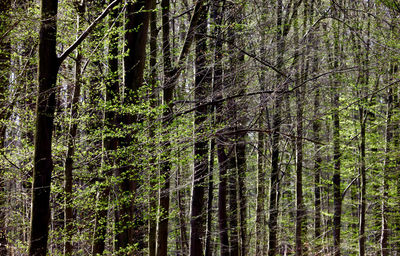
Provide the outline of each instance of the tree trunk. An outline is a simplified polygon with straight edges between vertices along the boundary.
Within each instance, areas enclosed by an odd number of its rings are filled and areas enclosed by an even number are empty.
[[[135,2],[129,2],[126,7],[126,22],[125,27],[126,31],[125,35],[126,45],[125,51],[127,54],[124,59],[125,77],[125,93],[124,104],[129,105],[135,105],[139,103],[139,90],[143,84],[143,78],[146,56],[147,37],[149,22],[149,1],[140,0]],[[119,191],[122,202],[118,214],[120,230],[117,231],[117,251],[121,251],[136,243],[139,251],[144,247],[144,230],[140,207],[135,202],[134,198],[142,176],[141,170],[136,166],[135,159],[130,159],[129,155],[125,155],[123,161],[129,161],[129,163],[124,163],[118,174],[120,181]],[[136,114],[127,114],[122,119],[123,124],[129,126],[135,123],[141,122],[140,117]],[[136,144],[136,134],[128,134],[120,143],[123,148]],[[129,153],[135,157],[137,152],[133,152]],[[130,252],[123,252],[130,254],[135,253],[130,250]]]
[[[174,68],[172,65],[171,54],[169,14],[170,2],[169,0],[162,0],[161,3],[162,12],[163,50],[164,80],[163,91],[163,103],[165,107],[162,116],[162,123],[165,133],[173,117],[173,93],[178,79],[181,73],[183,64],[185,61],[194,38],[194,33],[201,16],[201,10],[204,0],[200,0],[196,2],[193,13],[183,46],[176,64]],[[164,183],[161,187],[159,203],[160,211],[160,217],[158,225],[157,248],[157,256],[166,256],[168,248],[168,226],[169,204],[169,182],[171,166],[172,164],[169,158],[171,154],[170,144],[171,145],[169,138],[166,138],[166,140],[163,144],[165,160],[162,164],[160,174],[165,179]]]
[[[219,173],[218,196],[218,224],[220,243],[219,247],[221,256],[229,256],[229,238],[228,229],[227,206],[227,179],[228,157],[225,151],[225,137],[217,132],[218,135],[216,139],[217,154]],[[217,103],[215,103],[216,122],[216,126],[223,124],[223,105],[220,101],[223,97],[223,90],[222,85],[223,81],[222,58],[223,57],[222,52],[223,45],[222,32],[219,25],[222,25],[222,20],[224,8],[222,0],[215,0],[213,3],[212,15],[216,24],[217,24],[215,32],[216,36],[214,43],[214,69],[213,98]]]
[[[3,153],[6,137],[6,125],[2,124],[9,118],[10,112],[5,110],[9,109],[7,97],[7,93],[10,81],[9,77],[10,77],[11,49],[11,44],[9,39],[6,37],[0,40],[0,112],[1,110],[0,119],[0,153]],[[0,166],[0,255],[8,255],[7,243],[8,245],[7,237],[7,233],[5,220],[6,214],[5,208],[6,204],[6,199],[5,192],[6,194],[5,183],[3,179],[5,170]],[[5,0],[0,2],[0,35],[5,35],[8,30],[10,25],[9,18],[10,20],[9,12],[11,8],[11,0]]]
[[[49,203],[50,195],[51,175],[53,170],[52,153],[52,146],[51,148],[55,103],[55,88],[59,64],[56,53],[56,40],[58,0],[41,0],[41,18],[39,40],[39,55],[38,96],[36,106],[35,143],[34,148],[34,166],[32,192],[31,231],[29,246],[29,256],[47,255],[48,226],[50,215],[50,207]]]
[[[320,90],[320,84],[315,84],[313,104],[313,111],[312,132],[313,140],[315,141],[314,146],[314,164],[313,168],[314,174],[314,233],[315,247],[314,245],[316,255],[321,255],[321,240],[321,222],[322,218],[321,209],[321,167],[322,161],[320,140],[321,142],[321,131],[320,108],[321,104],[320,103],[321,99]],[[313,54],[312,58],[311,71],[312,74],[316,74],[319,69],[319,51],[319,26],[317,25],[313,33],[310,34],[310,42],[312,42],[312,48]],[[314,6],[319,9],[320,5],[320,0],[316,1],[312,0],[309,6],[310,18],[310,24],[314,24]]]
[[[391,87],[388,89],[387,104],[386,122],[385,141],[385,157],[383,171],[382,204],[381,202],[381,219],[382,223],[381,230],[381,242],[380,240],[381,248],[381,256],[388,256],[390,251],[389,252],[388,239],[389,235],[388,224],[388,200],[389,184],[388,186],[389,175],[391,172],[391,161],[390,157],[391,149],[391,142],[393,135],[393,126],[392,122],[393,110],[393,90]]]
[[[236,145],[232,146],[234,152],[228,154],[228,161],[229,165],[228,170],[228,184],[229,206],[229,212],[228,216],[230,236],[229,235],[230,249],[230,256],[239,256],[239,242],[238,209],[238,183],[237,185],[238,179],[238,175],[236,166],[235,161]]]
[[[151,0],[151,5],[150,22],[150,58],[149,56],[150,61],[149,65],[150,73],[150,85],[152,89],[150,98],[151,102],[151,107],[153,108],[157,107],[157,96],[156,89],[158,84],[157,83],[157,39],[158,34],[157,23],[157,19],[156,0]],[[152,175],[150,175],[150,190],[149,203],[149,210],[150,216],[148,226],[148,240],[149,256],[156,256],[156,246],[157,224],[156,218],[157,206],[157,192],[155,189],[157,185],[155,181],[156,181],[157,177],[157,168],[155,168]],[[151,116],[149,135],[150,139],[155,137],[155,132],[154,117]],[[156,151],[157,150],[153,149],[153,156],[150,161],[152,166],[156,166]],[[154,143],[154,149],[156,146],[155,141]]]
[[[195,38],[196,42],[195,75],[195,107],[196,107],[194,119],[195,140],[194,145],[194,163],[193,184],[191,204],[191,219],[190,256],[199,256],[203,255],[203,250],[202,241],[205,233],[204,202],[204,184],[208,169],[208,141],[204,137],[203,133],[206,131],[204,122],[206,121],[208,112],[207,105],[203,104],[205,101],[210,87],[209,70],[206,63],[207,45],[206,39],[208,22],[207,21],[207,9],[205,5],[202,5],[199,11],[200,19],[201,21],[197,28]]]
[[[247,255],[248,248],[247,239],[247,210],[246,189],[245,180],[247,168],[246,153],[246,144],[245,137],[241,136],[238,141],[236,147],[237,166],[238,172],[238,187],[239,205],[240,227],[240,255]]]
[[[162,16],[162,30],[163,34],[162,39],[164,78],[165,81],[163,89],[163,103],[166,108],[163,113],[163,126],[167,127],[172,114],[171,104],[173,95],[173,89],[170,83],[172,68],[170,37],[170,15],[169,11],[170,5],[170,0],[161,0]],[[170,184],[170,164],[167,159],[161,166],[160,175],[164,180],[164,185],[163,183],[160,190],[159,205],[159,216],[157,242],[157,256],[166,256],[168,249],[168,230],[169,206],[170,194],[169,190]],[[170,144],[168,138],[164,146],[163,144],[164,151],[162,154],[169,158]]]
[[[278,207],[279,203],[278,199],[279,179],[279,151],[281,116],[281,107],[282,95],[279,91],[283,88],[279,88],[280,81],[282,81],[280,74],[277,74],[277,85],[275,89],[277,91],[274,100],[274,111],[272,119],[271,149],[272,153],[271,160],[271,174],[270,181],[269,204],[269,219],[268,223],[269,233],[268,256],[275,256],[277,252],[277,238],[278,224],[277,226],[278,218]],[[283,13],[283,5],[282,0],[277,1],[277,21],[276,44],[277,56],[276,67],[280,70],[283,66],[283,57],[285,45],[285,39],[283,33],[283,23],[282,19]]]
[[[208,191],[207,212],[207,222],[206,233],[205,252],[205,256],[212,256],[213,248],[211,243],[212,235],[212,220],[213,210],[214,186],[213,175],[214,169],[215,147],[215,139],[211,139],[210,146],[210,150],[208,178]],[[215,117],[214,116],[214,110],[212,110],[211,113],[211,118]]]
[[[101,178],[104,178],[103,184],[99,184],[99,189],[97,193],[96,204],[95,227],[93,240],[92,255],[102,255],[105,249],[105,244],[107,229],[107,222],[108,205],[110,186],[107,182],[107,177],[111,169],[115,167],[115,152],[118,146],[118,140],[110,133],[117,127],[117,112],[107,109],[104,114],[104,120],[106,131],[107,132],[104,138],[104,145],[105,155],[102,160],[102,169]],[[114,106],[118,104],[119,87],[118,72],[118,58],[119,52],[118,47],[119,35],[112,31],[109,36],[109,55],[113,57],[108,58],[109,73],[106,85],[106,100],[107,106]],[[119,14],[120,8],[117,8],[110,12],[110,20],[109,25],[114,24],[115,27],[119,27],[120,23],[117,19]]]
[[[72,255],[73,246],[71,242],[73,234],[73,209],[72,202],[73,198],[72,194],[73,174],[73,160],[75,149],[75,139],[77,132],[78,123],[76,119],[77,118],[78,106],[81,90],[81,67],[82,59],[81,50],[78,46],[77,53],[75,63],[75,74],[74,89],[72,98],[71,103],[71,108],[70,112],[71,120],[68,133],[68,141],[67,150],[64,173],[65,173],[64,187],[65,193],[65,209],[64,218],[65,234],[64,255],[68,256]],[[83,17],[85,7],[83,3],[79,8],[79,12],[77,16],[77,36],[79,36],[81,32],[81,17]]]

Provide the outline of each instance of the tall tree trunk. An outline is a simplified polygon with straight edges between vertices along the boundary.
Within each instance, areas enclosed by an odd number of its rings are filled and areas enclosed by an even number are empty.
[[[55,88],[59,64],[56,53],[56,40],[58,0],[41,0],[41,18],[39,40],[39,57],[38,94],[36,107],[35,143],[34,148],[34,164],[32,194],[31,227],[31,232],[29,246],[29,256],[47,255],[48,226],[50,215],[50,207],[49,203],[50,195],[51,175],[53,170],[52,153],[52,146],[51,148],[55,103]]]
[[[214,169],[215,147],[215,139],[211,139],[210,146],[209,160],[208,181],[208,191],[207,212],[207,222],[206,233],[205,252],[205,256],[212,256],[213,250],[212,243],[211,245],[212,235],[212,222],[213,208],[214,188],[214,184],[213,177]],[[211,112],[212,119],[214,116],[214,108]]]
[[[394,97],[393,96],[393,90],[391,87],[388,89],[387,102],[386,124],[385,139],[385,155],[383,171],[382,201],[381,202],[381,222],[382,220],[381,229],[381,239],[380,243],[381,247],[381,256],[388,256],[390,251],[389,250],[388,240],[389,236],[388,223],[388,196],[389,188],[388,181],[390,177],[391,169],[391,159],[390,155],[392,150],[391,149],[391,143],[393,136],[393,121],[392,123]],[[392,73],[392,70],[389,71]]]
[[[314,164],[313,168],[314,174],[314,230],[315,250],[316,255],[320,255],[321,251],[321,234],[321,222],[322,218],[321,209],[321,167],[322,161],[321,152],[321,147],[319,143],[321,139],[320,135],[321,131],[320,108],[321,95],[320,94],[320,84],[315,84],[313,104],[313,114],[312,131],[314,143]],[[317,25],[313,33],[310,34],[310,42],[312,42],[312,48],[313,54],[312,58],[311,71],[312,74],[316,74],[319,69],[319,58],[318,54],[319,48],[319,26]],[[314,6],[319,9],[320,5],[320,1],[311,0],[309,7],[310,19],[310,24],[314,24]]]
[[[247,210],[246,191],[245,178],[247,169],[246,152],[246,142],[245,137],[241,135],[237,143],[236,148],[237,165],[238,173],[238,188],[239,206],[240,228],[240,255],[247,255],[248,248],[247,239]]]
[[[171,105],[173,94],[173,89],[169,79],[171,79],[172,67],[170,37],[170,15],[169,11],[170,5],[170,0],[161,0],[162,18],[162,30],[163,34],[162,39],[163,59],[164,77],[165,81],[163,91],[163,103],[166,108],[163,114],[163,119],[168,119],[163,121],[163,126],[166,126],[171,118],[172,112],[172,105]],[[157,242],[157,256],[166,256],[168,248],[168,222],[170,194],[169,190],[170,184],[170,164],[168,160],[161,164],[160,176],[162,176],[164,180],[164,184],[162,184],[159,197],[159,216]],[[170,143],[168,139],[163,147],[164,151],[162,154],[169,158],[170,147]]]
[[[282,94],[279,85],[282,80],[280,74],[277,74],[277,85],[275,88],[276,93],[274,101],[274,111],[272,119],[271,149],[272,153],[271,160],[271,174],[270,181],[269,204],[269,218],[268,223],[269,233],[268,256],[275,256],[277,252],[278,212],[278,208],[279,202],[278,198],[279,180],[279,146],[280,138],[281,116],[281,108]],[[276,67],[280,70],[283,66],[283,57],[285,45],[285,38],[283,34],[283,5],[282,0],[278,0],[276,7],[277,15],[276,49],[277,53]]]
[[[150,99],[152,108],[156,107],[158,102],[156,90],[157,86],[157,66],[156,68],[157,60],[157,38],[158,34],[157,23],[157,17],[156,0],[151,0],[150,25],[150,51],[149,62],[150,75],[151,95]],[[156,246],[157,224],[156,218],[157,204],[157,192],[155,189],[157,185],[155,181],[156,181],[157,177],[156,173],[157,168],[155,168],[152,175],[150,175],[150,186],[149,209],[150,214],[148,226],[148,242],[149,256],[156,256]],[[153,117],[151,117],[149,135],[150,139],[155,137],[155,121]],[[152,166],[156,166],[156,153],[154,148],[153,156],[150,161]]]
[[[117,113],[108,108],[104,114],[104,120],[106,131],[103,144],[104,144],[105,155],[102,160],[101,177],[105,180],[99,185],[99,189],[97,193],[96,204],[95,229],[93,239],[92,255],[102,255],[105,249],[105,244],[107,229],[107,222],[108,205],[110,186],[106,177],[107,177],[111,169],[115,168],[115,152],[118,146],[118,140],[110,133],[117,127]],[[118,65],[118,58],[119,52],[118,47],[119,35],[112,31],[109,36],[109,53],[110,57],[108,59],[109,72],[106,84],[106,100],[107,106],[114,106],[118,104],[119,94]],[[119,27],[120,25],[118,18],[121,8],[117,8],[110,12],[110,17],[109,26]]]
[[[126,30],[125,36],[126,44],[125,50],[127,54],[124,59],[125,77],[125,89],[126,95],[124,99],[124,104],[129,105],[134,105],[139,103],[139,90],[142,86],[146,55],[147,36],[149,23],[149,1],[141,0],[134,2],[129,2],[126,7],[126,22],[125,26]],[[141,207],[135,203],[136,192],[140,183],[141,171],[135,162],[124,163],[118,174],[120,181],[120,192],[122,202],[118,214],[120,230],[117,231],[117,251],[122,251],[135,243],[138,247],[136,253],[142,249],[144,245],[144,234],[141,211]],[[138,114],[127,114],[122,121],[125,125],[129,126],[142,121]],[[136,134],[128,134],[121,142],[121,147],[125,148],[136,143]],[[125,155],[126,159],[122,161],[134,161],[137,159],[132,159]],[[130,250],[130,252],[123,252],[129,254],[135,253]],[[135,158],[137,152],[132,152]]]
[[[264,256],[264,242],[265,230],[264,226],[265,220],[265,212],[264,214],[265,208],[265,178],[266,174],[264,168],[264,160],[263,162],[265,151],[264,140],[265,140],[263,131],[258,133],[257,156],[257,194],[256,217],[256,240],[255,238],[256,246],[256,256]],[[263,129],[263,120],[262,116],[260,116],[259,129]],[[261,109],[259,114],[263,115],[264,111]]]
[[[177,82],[182,71],[182,68],[188,54],[194,38],[194,33],[200,20],[201,9],[203,6],[204,0],[198,0],[195,5],[193,13],[179,57],[175,66],[172,66],[170,36],[170,20],[169,16],[170,0],[161,0],[162,15],[163,47],[164,82],[163,89],[163,103],[165,107],[162,116],[162,123],[165,133],[173,117],[173,93]],[[157,246],[157,256],[166,256],[168,248],[168,226],[169,204],[169,182],[171,166],[172,164],[170,159],[171,151],[170,147],[171,143],[168,137],[163,144],[165,160],[162,164],[160,173],[165,179],[163,186],[161,187],[159,203],[160,213],[160,217],[158,225]]]
[[[339,100],[340,94],[339,90],[340,88],[340,84],[338,75],[334,75],[331,85],[332,96],[331,101],[332,106],[333,136],[333,153],[334,171],[332,179],[333,187],[333,205],[334,209],[333,216],[333,256],[341,256],[340,246],[341,248],[341,223],[342,205],[341,182],[341,160],[340,137],[340,124],[339,109],[340,105]],[[340,50],[340,30],[338,22],[334,20],[333,25],[334,40],[333,45],[333,65],[332,67],[334,70],[339,68]],[[332,0],[331,5],[333,9],[333,13],[334,17],[339,18],[339,10]]]
[[[9,109],[7,97],[7,93],[10,81],[11,48],[11,44],[9,38],[6,36],[0,40],[0,113],[0,154],[4,150],[6,137],[6,125],[2,124],[8,119],[10,112],[6,110]],[[6,224],[5,220],[6,216],[5,205],[6,207],[6,199],[5,192],[6,194],[5,183],[3,179],[5,170],[0,166],[0,255],[8,255],[8,251],[7,246],[8,242],[7,237]],[[9,12],[11,9],[11,0],[5,0],[0,2],[0,35],[5,35],[10,27],[10,19]]]
[[[219,173],[218,196],[218,223],[220,243],[220,256],[229,256],[229,237],[228,230],[227,207],[227,179],[228,157],[225,151],[225,140],[224,135],[220,134],[216,139],[216,143]],[[215,103],[216,123],[217,126],[222,124],[223,120],[223,106],[221,102],[219,102],[223,97],[223,90],[222,85],[223,81],[222,58],[223,57],[222,52],[223,44],[222,37],[222,33],[219,25],[221,25],[224,8],[222,0],[213,1],[213,13],[214,21],[217,25],[215,33],[216,37],[214,44],[214,69],[213,100],[218,103]]]
[[[70,109],[71,107],[70,114],[71,120],[69,125],[67,150],[64,173],[65,173],[64,187],[65,193],[65,201],[64,218],[65,234],[64,255],[68,256],[72,255],[72,251],[73,249],[71,240],[73,235],[73,209],[72,202],[73,198],[72,194],[73,174],[73,160],[75,149],[75,139],[77,132],[78,123],[76,119],[77,118],[78,106],[81,90],[81,70],[82,56],[80,47],[78,47],[75,62],[75,75],[74,88]],[[77,38],[81,32],[81,17],[83,17],[85,6],[84,1],[79,7],[77,18]]]
[[[302,256],[305,252],[304,242],[306,233],[305,230],[305,213],[306,213],[303,196],[303,123],[304,99],[306,91],[306,84],[296,89],[296,136],[295,140],[296,162],[296,223],[295,232],[296,256]],[[305,51],[300,57],[299,54],[300,46],[298,33],[295,31],[295,43],[298,48],[295,53],[294,66],[296,70],[296,83],[301,83],[306,80],[307,80],[308,74],[309,63],[307,58],[309,53],[309,38],[305,38]],[[304,1],[304,15],[302,29],[304,35],[306,32],[309,13],[308,0]],[[297,58],[300,58],[300,65],[296,66]]]
[[[195,138],[194,147],[194,163],[193,184],[191,204],[191,217],[190,256],[199,256],[203,255],[203,250],[202,241],[205,233],[204,202],[204,184],[208,169],[208,141],[204,137],[203,133],[206,131],[205,126],[205,122],[207,118],[208,110],[207,105],[204,104],[210,87],[210,77],[208,73],[206,54],[207,54],[207,44],[206,39],[208,22],[207,21],[207,9],[205,5],[202,5],[199,11],[200,19],[201,21],[197,27],[195,39],[196,41],[196,51],[195,66],[196,70],[195,79],[195,88],[194,92],[195,104],[196,109],[194,119]]]
[[[238,179],[238,175],[236,165],[235,163],[236,145],[232,145],[233,151],[235,152],[228,154],[228,161],[229,165],[228,170],[228,180],[227,178],[228,184],[229,206],[229,212],[228,216],[230,236],[229,235],[230,249],[230,256],[239,256],[239,242],[238,209],[238,183],[237,185]]]

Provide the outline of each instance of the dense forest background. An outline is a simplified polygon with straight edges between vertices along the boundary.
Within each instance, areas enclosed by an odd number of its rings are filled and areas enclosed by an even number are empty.
[[[400,41],[400,2],[396,0],[159,0],[0,0],[0,255],[158,255],[224,256],[267,255],[400,255],[400,79],[399,75]]]

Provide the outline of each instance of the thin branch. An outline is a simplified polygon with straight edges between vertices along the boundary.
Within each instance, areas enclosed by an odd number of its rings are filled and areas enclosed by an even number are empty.
[[[76,40],[67,50],[58,57],[58,61],[60,65],[68,56],[70,54],[82,43],[85,38],[89,35],[102,19],[104,19],[108,14],[115,6],[121,2],[121,0],[115,0],[107,6],[107,7],[93,22]]]
[[[359,178],[361,174],[357,174],[359,175],[353,179],[348,185],[345,189],[342,194],[342,200],[343,200],[348,190],[355,181]]]

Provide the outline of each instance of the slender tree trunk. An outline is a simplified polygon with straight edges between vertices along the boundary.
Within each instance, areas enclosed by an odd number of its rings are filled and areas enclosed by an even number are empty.
[[[265,212],[264,214],[265,208],[265,177],[264,162],[263,160],[265,152],[264,140],[264,134],[261,132],[258,133],[257,160],[257,194],[256,217],[256,256],[264,256],[264,242],[265,230],[264,226],[265,220]],[[263,127],[262,122],[262,116],[260,119],[260,130]],[[263,110],[259,112],[263,115]]]
[[[229,250],[228,222],[227,221],[227,173],[228,157],[226,154],[224,146],[220,143],[217,144],[218,155],[219,169],[219,179],[218,202],[218,220],[219,224],[220,244],[220,252],[221,256],[229,256],[230,251]]]
[[[118,146],[118,139],[109,133],[117,127],[117,112],[107,109],[104,114],[104,120],[107,133],[104,138],[104,143],[105,156],[102,161],[102,178],[104,178],[103,184],[101,184],[97,193],[96,204],[95,229],[93,240],[92,255],[102,255],[105,249],[105,243],[107,231],[107,220],[108,206],[110,187],[108,183],[107,177],[111,169],[115,168],[115,152]],[[106,83],[106,101],[108,106],[114,106],[118,104],[119,87],[118,72],[118,58],[119,52],[118,48],[119,34],[111,32],[109,36],[109,55],[108,62],[109,70],[108,79]],[[110,26],[118,27],[120,24],[118,17],[121,8],[117,8],[110,12]]]
[[[305,230],[305,209],[303,195],[303,129],[304,95],[307,91],[305,87],[307,85],[304,85],[296,89],[296,137],[295,141],[296,161],[296,226],[295,230],[296,256],[302,256],[305,252],[304,242],[306,233]],[[298,48],[295,55],[294,66],[297,71],[296,76],[296,83],[300,83],[306,80],[308,76],[308,59],[307,59],[309,52],[309,44],[308,37],[304,42],[306,45],[305,51],[300,57],[298,52],[300,47],[298,33],[295,31],[295,43]],[[302,30],[305,35],[307,28],[309,6],[308,5],[308,1],[303,1],[304,5],[304,14]],[[300,66],[296,66],[298,57],[300,60]]]
[[[319,143],[321,139],[320,135],[321,131],[320,108],[321,95],[320,94],[320,85],[316,84],[314,91],[313,108],[314,115],[312,125],[312,133],[313,138],[316,143],[314,143],[314,164],[313,168],[314,174],[314,230],[315,250],[316,255],[320,255],[322,249],[321,244],[322,239],[321,238],[321,222],[322,218],[321,209],[321,167],[322,161],[321,152],[321,147]],[[310,42],[312,42],[312,48],[313,54],[312,59],[311,70],[312,74],[316,74],[319,69],[319,58],[318,54],[319,48],[319,26],[317,25],[314,31],[310,36]],[[311,0],[309,7],[310,7],[310,24],[314,24],[314,6],[319,9],[320,5],[320,1]]]
[[[38,94],[36,107],[35,143],[34,148],[34,166],[32,192],[31,231],[29,246],[29,256],[47,255],[48,226],[50,215],[50,204],[49,206],[51,175],[53,170],[52,153],[52,146],[51,148],[55,103],[55,88],[59,64],[56,53],[56,39],[58,0],[41,0],[41,19],[39,39],[39,57]]]
[[[150,98],[151,102],[151,107],[154,108],[157,106],[157,95],[156,91],[157,83],[157,66],[156,68],[157,60],[157,38],[158,34],[157,23],[157,19],[156,0],[151,0],[151,5],[150,22],[150,61],[149,65],[150,73],[150,84],[152,89]],[[148,226],[148,240],[149,256],[156,256],[156,246],[157,224],[156,218],[157,204],[157,193],[155,189],[156,185],[157,173],[155,168],[152,175],[150,175],[150,187],[149,208],[150,216]],[[149,135],[150,139],[155,137],[155,130],[154,119],[155,118],[151,117]],[[151,160],[151,166],[155,166],[156,164],[155,150],[154,149],[153,156]]]
[[[7,93],[10,81],[9,77],[10,77],[11,49],[11,44],[9,39],[6,37],[0,40],[0,112],[1,110],[0,119],[0,153],[4,150],[6,138],[6,125],[3,124],[9,117],[10,112],[6,110],[10,108],[7,104]],[[8,255],[8,251],[7,246],[8,242],[7,238],[6,221],[6,213],[5,209],[6,203],[6,199],[5,192],[6,194],[5,183],[3,179],[4,175],[4,169],[0,166],[0,255]],[[11,0],[5,0],[0,2],[0,35],[5,35],[9,28],[9,12],[11,8]]]
[[[278,212],[278,208],[279,202],[278,198],[279,180],[279,146],[280,138],[281,114],[281,105],[282,95],[279,91],[279,84],[282,79],[278,73],[277,78],[276,94],[274,101],[274,111],[272,119],[271,149],[272,153],[271,160],[271,174],[270,181],[269,204],[269,219],[268,223],[269,233],[269,241],[268,256],[275,256],[277,252]],[[282,32],[283,20],[283,5],[282,0],[277,1],[277,21],[276,44],[277,56],[276,67],[279,69],[283,67],[283,56],[285,45],[285,39]]]
[[[365,154],[365,142],[366,136],[365,132],[366,128],[365,111],[364,107],[360,107],[360,128],[361,130],[360,135],[361,139],[360,152],[360,168],[361,184],[360,205],[359,214],[360,212],[359,229],[359,256],[365,256],[365,239],[366,241],[365,233],[366,199],[366,177]]]
[[[201,10],[204,0],[200,0],[196,2],[184,43],[175,67],[172,66],[171,54],[169,14],[170,2],[169,0],[161,0],[162,15],[163,47],[164,82],[163,89],[163,103],[165,106],[163,113],[162,123],[165,133],[173,117],[173,93],[178,79],[181,73],[183,65],[189,52],[192,43],[194,38],[194,33],[200,20]],[[163,154],[166,158],[162,164],[160,174],[164,177],[165,181],[161,189],[159,202],[160,212],[160,217],[158,225],[157,248],[157,256],[166,256],[168,247],[168,226],[169,204],[169,179],[171,167],[171,162],[169,158],[171,154],[170,141],[167,137],[163,145],[164,150]]]
[[[303,201],[303,184],[302,180],[303,172],[303,100],[302,91],[299,87],[296,94],[297,105],[296,136],[296,232],[296,255],[300,256],[303,255],[304,250],[303,245],[304,226],[305,213]]]
[[[161,0],[162,18],[162,30],[163,34],[162,39],[164,74],[165,81],[163,91],[163,103],[166,108],[163,113],[163,126],[166,127],[172,115],[171,103],[173,98],[173,89],[171,84],[169,84],[171,78],[172,68],[170,37],[170,17],[169,12],[170,4],[170,0]],[[170,184],[170,164],[167,160],[161,166],[161,171],[160,175],[164,178],[164,184],[161,186],[159,202],[159,209],[160,213],[158,225],[157,246],[157,256],[166,256],[168,248],[168,228],[169,202],[170,194],[169,190]],[[168,138],[164,146],[163,144],[164,151],[162,154],[168,158],[170,150],[170,143]]]
[[[65,234],[64,255],[72,255],[73,246],[71,241],[73,234],[73,209],[72,202],[73,198],[72,194],[73,174],[73,160],[75,149],[75,139],[77,132],[78,124],[75,119],[77,118],[78,106],[81,90],[81,67],[82,59],[81,50],[78,46],[75,62],[75,74],[74,89],[71,104],[71,108],[70,112],[71,120],[68,133],[68,141],[66,158],[65,165],[65,178],[64,183],[65,197],[64,222],[65,230]],[[83,17],[85,7],[83,3],[79,8],[79,12],[77,16],[77,35],[79,36],[81,32],[81,17]]]
[[[393,135],[393,126],[392,122],[393,110],[393,90],[391,87],[388,89],[387,104],[386,124],[385,145],[385,156],[383,172],[383,178],[382,197],[383,195],[381,206],[381,218],[382,222],[381,231],[381,242],[380,240],[381,248],[381,256],[388,256],[390,251],[389,252],[388,239],[389,235],[388,224],[388,200],[389,184],[388,186],[389,175],[391,171],[391,161],[390,157],[391,149],[391,142]]]
[[[180,168],[178,169],[176,178],[177,182],[177,197],[179,213],[179,219],[180,239],[178,239],[181,250],[181,254],[184,255],[188,255],[189,246],[188,242],[187,233],[186,210],[186,205],[184,201],[184,196],[185,194],[180,187],[182,185],[180,180],[181,180],[180,176],[179,176],[181,172]]]
[[[229,256],[229,244],[227,210],[227,175],[228,157],[225,151],[224,140],[225,142],[224,135],[219,135],[216,140],[218,164],[219,166],[218,201],[218,220],[220,243],[220,256]],[[223,79],[222,62],[222,34],[219,26],[217,26],[215,33],[217,37],[215,40],[214,51],[214,83],[213,87],[214,93],[214,100],[217,101],[221,100],[223,91],[222,86]],[[213,13],[214,21],[217,25],[221,25],[222,24],[223,6],[222,7],[223,1],[219,0],[213,1]],[[216,120],[216,125],[222,124],[223,120],[222,112],[223,108],[222,103],[219,102],[215,104]]]
[[[212,217],[213,213],[214,183],[213,178],[214,168],[215,146],[215,139],[211,139],[210,146],[210,150],[208,180],[208,191],[207,212],[207,222],[206,233],[205,252],[205,256],[212,256],[213,248],[211,243],[212,237]],[[212,119],[214,115],[214,109],[211,113]]]
[[[239,256],[239,242],[238,209],[238,183],[237,185],[238,179],[238,175],[236,166],[235,161],[235,156],[232,154],[237,152],[233,152],[230,154],[228,154],[228,161],[229,165],[228,170],[228,180],[227,178],[228,184],[229,206],[229,212],[228,216],[230,236],[229,235],[230,249],[230,256]],[[231,147],[236,151],[236,144]]]
[[[341,249],[340,251],[341,243],[340,239],[341,235],[341,221],[342,205],[341,182],[341,160],[340,137],[340,126],[339,109],[340,105],[339,100],[340,95],[339,91],[340,87],[340,83],[338,77],[334,77],[334,81],[332,81],[332,104],[333,112],[332,110],[333,132],[333,153],[334,171],[332,179],[333,187],[333,201],[334,206],[333,219],[333,252],[334,256],[341,256]],[[334,29],[334,54],[333,69],[339,69],[340,48],[339,33],[340,33],[339,24],[336,22],[333,23]],[[337,7],[332,1],[333,10],[333,14],[337,19],[338,13]]]
[[[246,191],[245,178],[247,169],[246,152],[246,144],[245,137],[241,136],[238,141],[236,146],[236,150],[238,175],[239,208],[240,224],[240,255],[247,255],[248,248],[247,239],[247,210]]]

